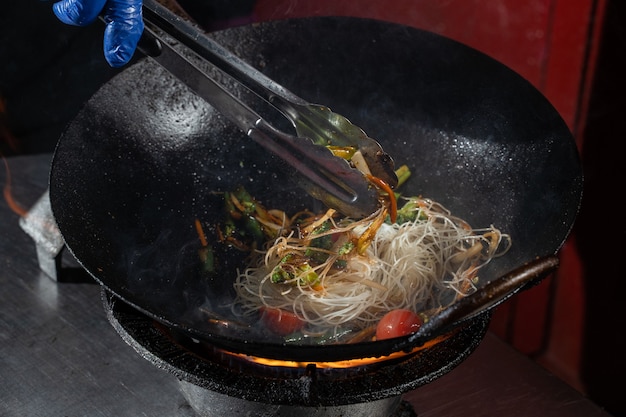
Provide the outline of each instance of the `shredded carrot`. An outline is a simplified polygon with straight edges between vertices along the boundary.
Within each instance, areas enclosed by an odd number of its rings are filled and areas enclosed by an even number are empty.
[[[397,202],[395,194],[389,185],[383,180],[377,177],[375,177],[369,174],[365,174],[368,180],[373,183],[387,193],[389,198],[390,204],[389,213],[391,222],[395,223],[397,216]]]
[[[208,246],[208,243],[204,232],[201,223],[199,219],[195,219],[195,227],[202,246],[204,247]]]

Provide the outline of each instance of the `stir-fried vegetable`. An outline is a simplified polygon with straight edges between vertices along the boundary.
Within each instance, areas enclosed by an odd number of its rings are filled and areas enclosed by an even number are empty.
[[[237,296],[234,309],[249,320],[259,320],[270,331],[296,343],[351,342],[395,337],[416,331],[428,315],[446,307],[449,303],[474,291],[480,268],[509,249],[511,239],[492,226],[485,229],[474,229],[436,202],[418,197],[405,198],[399,210],[396,205],[397,193],[380,181],[371,179],[373,185],[380,190],[381,208],[366,219],[356,220],[339,216],[333,209],[317,214],[302,212],[290,217],[279,211],[266,209],[242,188],[224,194],[226,221],[219,228],[222,243],[250,252],[253,256],[248,268],[239,272],[235,285]],[[411,173],[402,166],[396,173],[402,184]]]

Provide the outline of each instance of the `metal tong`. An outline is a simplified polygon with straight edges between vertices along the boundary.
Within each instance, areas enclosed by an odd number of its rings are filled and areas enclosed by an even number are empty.
[[[393,188],[398,184],[391,157],[384,152],[379,144],[342,116],[330,111],[327,107],[308,103],[267,77],[207,36],[201,31],[154,0],[143,0],[143,14],[146,25],[139,49],[154,60],[231,121],[252,139],[287,163],[299,174],[299,183],[309,194],[345,215],[356,218],[367,217],[380,207],[378,192],[363,174],[368,173],[383,180]],[[248,106],[176,50],[152,28],[159,30],[179,42],[278,110],[292,122],[298,136],[288,134],[274,127]],[[335,156],[326,146],[331,144],[337,146],[349,146],[357,149],[366,165],[355,169],[344,159]]]

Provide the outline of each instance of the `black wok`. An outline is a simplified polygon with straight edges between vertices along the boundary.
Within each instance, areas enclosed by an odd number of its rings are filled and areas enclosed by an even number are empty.
[[[513,246],[508,254],[491,262],[480,276],[484,284],[534,259],[556,254],[570,231],[581,200],[582,176],[578,155],[572,136],[557,112],[537,90],[511,70],[475,50],[434,34],[394,24],[350,18],[311,18],[266,23],[223,31],[214,35],[218,41],[304,99],[328,105],[378,139],[399,166],[406,163],[414,173],[403,189],[404,195],[422,195],[437,200],[475,227],[495,226],[512,236]],[[218,240],[213,226],[223,218],[220,193],[242,184],[267,207],[280,208],[292,213],[301,208],[323,209],[284,174],[278,162],[149,60],[142,60],[104,85],[86,104],[61,137],[52,163],[50,193],[53,212],[69,250],[108,291],[155,319],[196,338],[232,350],[283,359],[308,360],[332,360],[384,354],[417,346],[425,340],[410,338],[336,346],[283,345],[250,328],[232,323],[229,308],[235,271],[245,265],[245,255],[231,250],[216,254],[218,273],[208,276],[200,271],[198,259],[199,239],[193,222],[201,219],[210,242]],[[464,337],[457,342],[459,352],[475,342]],[[217,317],[226,317],[228,323],[208,320]],[[475,336],[482,339],[483,324]]]

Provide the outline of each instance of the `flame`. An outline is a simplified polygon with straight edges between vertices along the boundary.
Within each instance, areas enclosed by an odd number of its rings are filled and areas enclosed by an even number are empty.
[[[11,172],[6,158],[0,153],[0,157],[4,163],[6,174],[6,180],[5,184],[3,188],[3,192],[4,198],[8,205],[11,210],[17,214],[22,217],[27,214],[27,210],[18,203],[12,195],[11,184]]]
[[[428,349],[449,338],[453,334],[449,334],[438,336],[424,343],[424,344],[409,351],[398,351],[382,357],[369,357],[346,360],[319,362],[305,362],[275,359],[266,358],[243,354],[230,352],[228,354],[256,364],[272,367],[303,368],[313,365],[317,368],[322,369],[347,369],[376,364],[380,364],[390,360],[403,358],[407,358],[422,350]]]
[[[312,366],[318,369],[353,369],[370,365],[379,365],[389,361],[401,359],[407,359],[421,351],[429,349],[453,336],[458,333],[459,329],[453,330],[445,334],[437,336],[410,350],[406,351],[397,351],[385,356],[371,357],[366,357],[346,360],[328,361],[299,361],[275,359],[234,352],[208,344],[201,343],[198,346],[198,341],[194,341],[190,343],[181,342],[180,336],[175,338],[171,329],[159,322],[153,321],[153,325],[171,342],[186,350],[193,346],[192,351],[196,353],[199,357],[206,359],[219,357],[223,360],[228,357],[255,365],[271,368],[278,367],[296,369],[306,369]],[[183,340],[187,340],[186,336]]]

